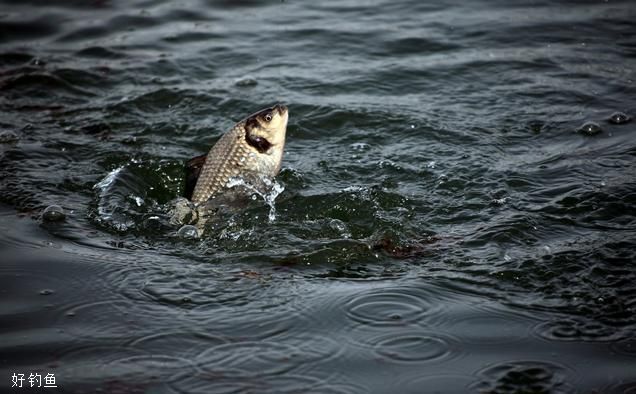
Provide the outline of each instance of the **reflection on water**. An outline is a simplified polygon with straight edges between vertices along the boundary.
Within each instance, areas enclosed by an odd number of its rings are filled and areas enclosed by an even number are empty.
[[[0,15],[0,279],[2,375],[55,372],[60,389],[70,392],[338,392],[628,393],[636,390],[635,301],[636,202],[634,118],[634,8],[630,2],[454,3],[328,1],[315,3],[259,1],[3,1]],[[286,152],[274,194],[254,198],[244,209],[219,214],[200,239],[179,238],[169,216],[175,199],[183,193],[183,162],[206,151],[236,120],[276,101],[290,105]]]

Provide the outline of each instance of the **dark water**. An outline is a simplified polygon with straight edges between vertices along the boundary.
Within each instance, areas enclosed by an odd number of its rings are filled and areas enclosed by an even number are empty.
[[[10,387],[12,373],[54,373],[60,393],[153,393],[306,392],[325,393],[636,393],[636,121],[617,125],[607,120],[614,111],[636,116],[636,8],[631,1],[325,1],[193,0],[179,1],[4,1],[0,8],[0,382],[1,391],[29,392]],[[181,166],[186,159],[204,153],[236,120],[277,101],[290,106],[289,136],[274,210],[258,199],[198,240],[181,240],[165,220],[170,201],[183,191]],[[43,221],[42,210],[53,203],[63,207],[67,218],[59,223]],[[596,122],[601,130],[576,131],[586,122]]]

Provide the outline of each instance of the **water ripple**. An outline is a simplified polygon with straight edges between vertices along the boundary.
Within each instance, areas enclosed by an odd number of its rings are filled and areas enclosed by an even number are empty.
[[[462,343],[481,344],[496,345],[520,342],[526,339],[529,331],[527,320],[511,313],[504,313],[490,310],[485,310],[465,312],[459,317],[454,318],[449,328],[445,333],[455,335],[460,338]]]
[[[573,388],[568,382],[568,376],[572,372],[560,364],[537,361],[515,361],[513,362],[506,362],[488,367],[479,372],[481,382],[474,384],[471,388],[484,392],[509,393],[531,392],[534,393],[569,393],[573,392]]]
[[[636,394],[636,379],[631,381],[618,383],[602,388],[599,392],[610,394]]]
[[[344,306],[347,317],[360,325],[381,327],[388,326],[404,326],[414,324],[419,324],[438,309],[433,305],[430,294],[424,290],[416,288],[401,287],[399,288],[381,288],[369,290],[352,297]]]
[[[60,318],[60,324],[64,325],[69,333],[78,337],[105,340],[121,340],[129,337],[132,330],[138,334],[147,334],[153,332],[153,328],[146,325],[147,318],[158,322],[162,321],[167,324],[172,318],[159,309],[148,305],[135,305],[127,301],[115,299],[84,303],[68,308]]]
[[[174,393],[193,394],[214,392],[215,393],[271,392],[282,393],[314,393],[337,394],[351,394],[368,392],[365,388],[352,384],[347,384],[345,377],[327,379],[295,374],[290,374],[259,377],[235,375],[201,373],[193,376],[185,376],[181,379],[169,385]]]
[[[371,338],[365,341],[380,357],[388,361],[401,363],[440,362],[459,355],[457,348],[457,339],[437,333],[429,333],[418,330],[394,332],[387,334],[383,334],[377,337]]]
[[[228,343],[228,339],[203,331],[198,333],[191,328],[177,331],[155,333],[144,336],[138,337],[126,344],[132,348],[143,350],[148,353],[174,355],[188,359],[194,359],[200,352],[199,348],[203,342],[208,346],[216,346]]]
[[[634,334],[636,326],[636,217],[634,124],[608,120],[616,110],[635,118],[633,6],[628,0],[605,2],[559,2],[440,2],[331,0],[322,2],[243,0],[122,1],[6,0],[0,12],[0,285],[5,360],[0,369],[52,365],[69,392],[435,392],[633,392]],[[203,153],[240,118],[273,102],[286,102],[291,112],[282,171],[277,180],[285,189],[276,200],[276,219],[268,222],[268,207],[257,201],[239,213],[225,217],[202,240],[179,240],[166,218],[171,200],[183,193],[183,161]],[[43,223],[42,209],[55,203],[68,213],[63,222]],[[575,131],[590,121],[603,130],[591,137]]]
[[[265,341],[251,342],[245,341],[223,344],[206,349],[199,354],[195,360],[198,369],[208,374],[233,375],[237,377],[251,376],[256,377],[281,375],[299,367],[294,358],[294,347],[288,344]]]
[[[623,330],[614,326],[592,321],[582,318],[564,318],[560,319],[555,319],[540,323],[534,329],[539,336],[552,340],[565,341],[581,341],[592,342],[596,341],[611,342],[623,339],[632,333],[626,330]]]

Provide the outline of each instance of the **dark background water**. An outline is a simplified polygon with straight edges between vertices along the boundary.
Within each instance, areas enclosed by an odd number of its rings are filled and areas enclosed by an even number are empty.
[[[636,116],[636,8],[631,1],[319,1],[16,1],[0,5],[0,248],[0,392],[9,391],[12,373],[55,373],[59,393],[153,393],[272,392],[362,393],[371,392],[636,393],[636,123],[617,125],[606,121],[615,110]],[[288,137],[274,221],[269,221],[270,206],[258,200],[198,240],[180,240],[165,220],[170,201],[183,191],[182,163],[206,151],[236,120],[277,101],[290,106]],[[43,221],[43,208],[59,203],[68,214],[64,222]],[[602,130],[593,136],[576,130],[585,122],[595,121]]]

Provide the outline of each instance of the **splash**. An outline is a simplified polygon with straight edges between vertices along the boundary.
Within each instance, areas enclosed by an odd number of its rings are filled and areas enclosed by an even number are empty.
[[[123,165],[109,172],[103,179],[93,186],[93,189],[99,190],[98,199],[99,197],[99,202],[97,208],[99,219],[104,222],[111,224],[117,231],[126,231],[132,223],[128,223],[122,218],[115,218],[115,212],[112,208],[111,197],[115,194],[113,190],[115,183],[124,167]]]
[[[103,224],[106,225],[119,232],[125,232],[137,227],[141,222],[141,216],[147,212],[146,200],[142,197],[145,185],[137,178],[127,165],[116,168],[111,171],[101,180],[93,186],[93,190],[97,190],[97,220]]]
[[[238,177],[233,177],[226,184],[227,188],[245,188],[248,192],[253,193],[252,198],[256,200],[256,196],[261,197],[266,204],[270,207],[268,218],[269,223],[273,223],[276,218],[276,213],[275,200],[284,190],[284,186],[277,182],[266,178],[261,178],[259,179],[265,187],[260,188],[251,183],[245,181],[245,179]]]
[[[103,192],[107,190],[113,183],[117,177],[119,173],[119,172],[125,167],[121,166],[117,168],[108,173],[106,177],[96,184],[95,184],[93,188],[95,189],[99,189]]]

